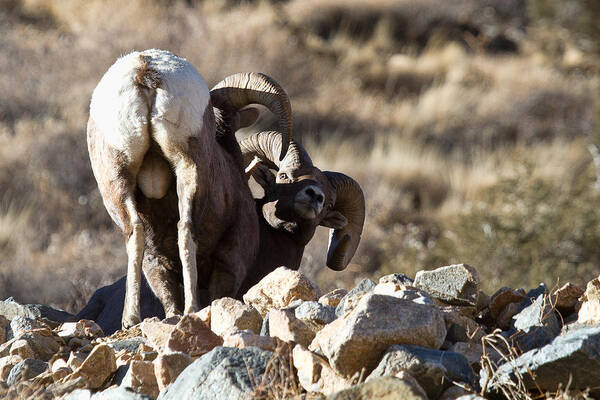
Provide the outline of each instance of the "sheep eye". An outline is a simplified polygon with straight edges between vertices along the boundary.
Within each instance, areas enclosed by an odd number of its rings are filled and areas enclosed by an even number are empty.
[[[327,205],[327,209],[330,210],[333,208],[333,203],[330,203]]]
[[[289,179],[287,174],[284,172],[282,172],[278,174],[279,179],[282,180],[287,180]]]

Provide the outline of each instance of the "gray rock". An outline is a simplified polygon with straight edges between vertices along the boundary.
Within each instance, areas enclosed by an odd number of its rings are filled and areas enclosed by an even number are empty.
[[[127,350],[132,352],[137,353],[139,346],[146,343],[146,339],[142,337],[135,337],[118,341],[109,343],[107,344],[114,350],[115,354],[122,350]]]
[[[295,309],[295,316],[309,326],[317,330],[321,329],[324,326],[336,319],[335,308],[331,306],[326,306],[320,303],[313,301],[305,302]]]
[[[55,326],[59,323],[77,321],[77,318],[73,315],[63,310],[57,309],[49,306],[37,304],[26,304],[24,305],[17,302],[11,297],[10,297],[5,300],[0,302],[0,314],[11,320],[18,316],[41,320]]]
[[[336,308],[335,313],[337,317],[342,316],[345,312],[349,310],[346,303],[350,302],[353,300],[357,300],[365,294],[373,290],[376,285],[377,284],[370,279],[366,278],[360,282],[351,290],[344,296]]]
[[[254,389],[253,382],[260,382],[265,371],[266,366],[273,353],[253,347],[242,348],[217,347],[201,357],[186,368],[171,385],[160,393],[158,400],[175,400],[192,398],[196,400],[226,400],[245,399],[250,398]]]
[[[544,300],[544,294],[540,294],[533,302],[513,317],[512,328],[505,336],[509,336],[514,346],[522,352],[525,352],[548,344],[553,339],[560,334],[561,328],[559,320],[551,304]]]
[[[455,305],[463,305],[476,306],[479,293],[479,277],[476,269],[466,264],[457,264],[443,267],[428,271],[418,271],[415,277],[414,286],[428,292],[431,296],[448,304]]]
[[[43,328],[49,326],[42,322],[31,318],[20,316],[16,316],[11,320],[10,324],[10,328],[8,334],[8,339],[12,339],[14,337],[18,338],[27,331],[35,329]]]
[[[134,392],[131,389],[119,386],[120,387],[111,388],[95,394],[91,397],[91,400],[154,400],[150,396]]]
[[[25,359],[16,365],[12,368],[7,379],[7,384],[12,385],[18,382],[23,380],[27,380],[35,377],[43,372],[48,368],[48,364],[43,361],[35,359]]]
[[[417,304],[412,301],[389,296],[370,293],[364,295],[353,310],[329,324],[319,331],[310,346],[310,350],[324,354],[328,359],[332,367],[343,376],[348,377],[365,367],[368,372],[376,367],[383,355],[390,345],[397,344],[409,344],[438,349],[442,344],[447,333],[444,318],[439,308],[434,306]]]
[[[556,338],[549,344],[541,348],[532,350],[520,356],[513,362],[501,365],[488,386],[490,391],[497,390],[502,384],[515,379],[516,371],[521,372],[527,389],[535,389],[537,385],[543,391],[555,392],[560,384],[565,385],[570,382],[569,388],[573,390],[582,390],[589,387],[597,388],[600,381],[600,327],[596,326],[583,329],[578,329]],[[482,369],[480,381],[482,385],[488,378],[486,373]],[[531,377],[529,371],[535,375],[535,383]]]
[[[395,375],[401,371],[405,371],[412,375],[425,390],[429,398],[438,398],[443,391],[452,385],[452,381],[463,382],[473,386],[475,379],[475,375],[466,358],[461,354],[447,351],[435,350],[417,346],[405,345],[391,345],[378,365],[367,380],[382,376]]]

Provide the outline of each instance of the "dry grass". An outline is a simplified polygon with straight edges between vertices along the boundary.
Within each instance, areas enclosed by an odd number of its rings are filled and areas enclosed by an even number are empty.
[[[573,279],[580,283],[592,277],[596,253],[592,244],[600,235],[586,220],[596,221],[595,210],[584,205],[597,199],[588,184],[593,177],[587,140],[597,132],[594,100],[598,92],[598,76],[594,69],[594,54],[582,52],[570,35],[543,36],[542,25],[532,23],[523,1],[463,0],[450,4],[443,1],[326,1],[252,2],[135,0],[130,2],[55,0],[8,0],[0,2],[0,94],[0,298],[12,295],[20,301],[45,302],[77,312],[95,288],[125,273],[125,244],[104,209],[89,165],[84,134],[91,91],[107,67],[120,55],[132,50],[160,46],[184,56],[196,65],[211,85],[230,73],[251,69],[273,75],[292,96],[296,137],[300,137],[319,167],[345,172],[360,181],[367,196],[367,221],[360,249],[349,268],[341,274],[323,270],[327,239],[325,229],[320,230],[306,252],[303,268],[325,288],[352,285],[356,277],[393,272],[408,273],[454,261],[474,263],[491,291],[504,284],[527,286],[538,280]],[[540,202],[539,207],[521,208],[522,198]],[[533,195],[540,188],[557,195],[540,198]],[[485,239],[488,225],[497,233],[494,240]],[[522,267],[531,271],[525,280],[518,281]],[[573,230],[560,219],[579,221]],[[551,219],[543,219],[547,209],[556,210]],[[521,233],[533,230],[536,241]],[[549,224],[561,225],[557,235]],[[579,185],[569,185],[578,176]]]

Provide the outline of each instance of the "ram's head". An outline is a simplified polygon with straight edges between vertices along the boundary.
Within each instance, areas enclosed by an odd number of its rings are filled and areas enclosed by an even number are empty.
[[[359,244],[363,227],[365,214],[365,202],[363,193],[358,183],[351,178],[341,173],[321,170],[313,165],[312,161],[304,148],[292,139],[285,157],[279,162],[282,147],[285,143],[285,137],[278,132],[260,132],[239,143],[247,165],[257,158],[261,163],[252,172],[255,179],[264,189],[265,195],[260,201],[262,216],[269,225],[276,229],[280,229],[299,236],[308,242],[312,237],[318,225],[331,228],[327,260],[327,267],[336,270],[343,270],[351,260]]]

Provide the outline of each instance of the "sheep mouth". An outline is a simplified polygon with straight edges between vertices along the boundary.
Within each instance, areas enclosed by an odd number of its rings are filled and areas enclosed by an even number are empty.
[[[309,220],[315,219],[319,213],[321,207],[318,207],[311,203],[300,201],[296,201],[294,207],[296,212],[301,218]]]

